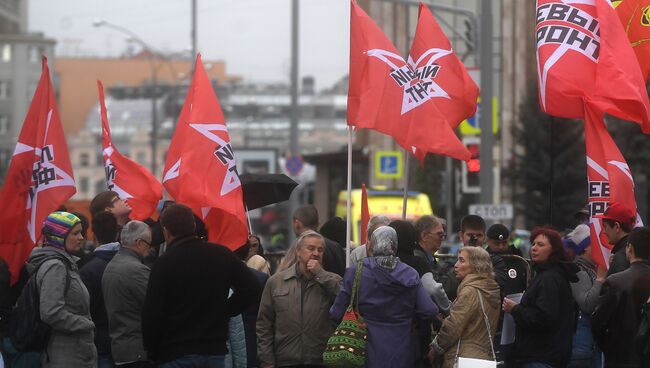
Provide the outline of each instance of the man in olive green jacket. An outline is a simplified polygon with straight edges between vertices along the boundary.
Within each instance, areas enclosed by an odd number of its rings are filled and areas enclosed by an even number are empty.
[[[322,365],[322,355],[329,337],[334,329],[329,320],[329,310],[340,290],[341,278],[338,274],[325,271],[321,266],[322,256],[325,247],[324,238],[316,232],[310,230],[301,234],[296,244],[296,265],[274,275],[268,281],[263,292],[257,320],[258,353],[262,368],[276,368],[300,365]]]

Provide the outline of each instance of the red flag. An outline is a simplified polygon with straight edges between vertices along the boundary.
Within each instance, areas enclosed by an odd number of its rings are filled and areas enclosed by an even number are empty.
[[[192,208],[196,215],[203,219],[208,229],[208,241],[222,244],[234,250],[243,245],[247,240],[248,232],[243,201],[243,194],[236,168],[236,164],[223,114],[211,83],[203,67],[199,53],[196,60],[195,72],[168,151],[162,183],[169,193],[177,202],[185,204]]]
[[[363,244],[367,242],[367,230],[369,219],[369,212],[368,205],[367,192],[365,183],[363,183],[362,186],[361,214],[361,234],[359,240],[359,244]]]
[[[626,0],[618,3],[616,7],[616,11],[623,25],[641,68],[643,77],[646,82],[650,74],[650,0]]]
[[[158,202],[162,197],[162,185],[149,171],[139,164],[122,155],[112,144],[110,130],[104,96],[103,86],[101,82],[97,81],[101,110],[102,132],[102,146],[104,163],[108,189],[116,192],[122,199],[127,200],[132,210],[129,217],[136,220],[142,221],[150,217],[156,209]]]
[[[0,197],[0,255],[9,265],[13,283],[17,280],[19,273],[35,244],[41,236],[41,228],[45,218],[57,209],[76,192],[74,179],[68,151],[51,83],[47,59],[43,56],[41,77],[24,121]]]
[[[433,103],[424,84],[398,53],[396,49],[367,14],[352,0],[351,4],[350,47],[350,67],[347,122],[350,126],[372,129],[391,136],[408,151],[412,151],[416,148],[425,152],[437,153],[468,161],[470,154],[453,132],[444,116],[439,112]]]
[[[610,202],[618,202],[637,213],[634,192],[634,182],[628,165],[608,132],[603,120],[603,114],[587,104],[585,110],[585,137],[588,174],[589,205],[591,217],[590,221],[592,245],[592,253],[596,262],[603,267],[608,267],[611,250],[614,244],[609,244],[607,238],[602,232],[602,216]]]
[[[409,66],[413,69],[425,86],[429,95],[442,115],[446,118],[452,128],[456,128],[461,122],[476,113],[479,91],[478,87],[469,74],[462,62],[452,50],[451,44],[427,6],[420,2],[418,23],[408,59]]]
[[[608,0],[537,0],[536,31],[540,105],[545,112],[551,115],[568,118],[582,118],[584,112],[583,101],[591,103],[600,110],[623,119],[639,123],[644,133],[650,133],[650,104],[641,70],[620,21]]]

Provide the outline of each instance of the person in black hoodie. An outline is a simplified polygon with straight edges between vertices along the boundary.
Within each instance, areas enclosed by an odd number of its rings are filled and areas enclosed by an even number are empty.
[[[536,274],[523,296],[519,304],[507,298],[503,300],[503,311],[512,315],[516,323],[515,342],[515,359],[518,367],[565,367],[571,356],[575,316],[575,310],[570,283],[578,281],[576,274],[578,270],[577,266],[570,262],[565,252],[560,234],[556,231],[547,227],[534,228],[530,238],[532,245],[531,256]]]
[[[92,219],[92,229],[99,246],[95,248],[88,261],[81,267],[79,272],[81,279],[88,290],[90,297],[90,313],[96,328],[95,340],[94,340],[98,355],[98,368],[109,368],[114,366],[111,349],[111,343],[109,335],[108,320],[102,289],[101,281],[106,267],[119,249],[120,245],[116,240],[118,237],[118,225],[116,217],[110,212],[99,212]]]
[[[245,264],[231,251],[223,246],[206,242],[195,235],[196,223],[191,209],[181,204],[174,204],[163,211],[160,220],[168,249],[154,264],[151,272],[143,310],[142,322],[144,347],[161,368],[181,366],[223,366],[225,358],[229,318],[241,313],[259,299],[260,289],[258,281]],[[228,298],[230,288],[235,292]]]

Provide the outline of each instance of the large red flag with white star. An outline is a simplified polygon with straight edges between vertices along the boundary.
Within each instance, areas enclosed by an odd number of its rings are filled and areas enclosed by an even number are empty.
[[[420,2],[417,27],[407,62],[422,82],[433,102],[452,128],[456,128],[462,121],[472,116],[476,113],[479,88],[469,74],[462,62],[455,54],[448,39],[427,6]],[[415,155],[422,161],[426,152],[417,151]]]
[[[122,155],[112,143],[107,111],[105,103],[103,85],[99,80],[97,83],[101,110],[102,132],[102,150],[108,189],[118,193],[121,199],[128,201],[129,205],[132,209],[129,218],[142,221],[150,217],[156,209],[158,203],[162,196],[162,185],[150,172],[141,165]]]
[[[567,118],[582,118],[584,111],[583,103],[590,103],[601,111],[623,119],[639,123],[644,133],[650,133],[650,103],[639,64],[631,47],[624,29],[609,0],[537,0],[536,23],[536,34],[540,106],[547,114]]]
[[[463,160],[469,160],[470,154],[454,133],[446,119],[435,106],[423,82],[414,71],[398,53],[396,49],[370,17],[352,0],[351,4],[350,37],[350,66],[347,121],[350,126],[372,129],[393,137],[399,145],[409,152],[421,151],[440,154]]]
[[[603,113],[587,104],[585,111],[585,142],[586,146],[589,199],[592,252],[595,262],[604,267],[608,267],[611,250],[614,244],[609,244],[606,236],[602,231],[602,216],[610,202],[617,202],[637,212],[637,208],[634,193],[634,182],[630,169],[621,153],[607,130],[603,118]]]
[[[237,171],[235,159],[224,117],[211,83],[205,71],[199,54],[196,60],[194,75],[169,148],[163,173],[163,185],[172,197],[178,202],[189,206],[206,224],[208,231],[208,240],[228,247],[234,250],[245,244],[248,233],[246,216],[243,201],[243,194]]]
[[[41,230],[44,220],[50,213],[55,211],[76,192],[75,183],[64,133],[57,108],[46,58],[42,59],[42,73],[22,127],[0,196],[0,256],[8,263],[12,276],[12,283],[16,281],[20,271],[34,246],[41,237]]]

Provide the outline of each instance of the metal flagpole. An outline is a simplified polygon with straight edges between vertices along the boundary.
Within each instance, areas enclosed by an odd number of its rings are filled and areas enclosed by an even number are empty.
[[[249,234],[253,234],[252,230],[252,226],[250,217],[248,208],[246,204],[244,204],[246,212],[247,219],[248,223],[249,230]]]
[[[405,150],[406,158],[405,157],[404,180],[403,205],[402,218],[402,220],[406,220],[407,206],[407,202],[409,182],[409,178],[410,156],[409,152]]]
[[[350,266],[350,251],[351,229],[351,189],[352,161],[352,127],[348,125],[348,146],[347,179],[347,205],[346,212],[347,210],[346,227],[346,268]]]

